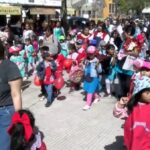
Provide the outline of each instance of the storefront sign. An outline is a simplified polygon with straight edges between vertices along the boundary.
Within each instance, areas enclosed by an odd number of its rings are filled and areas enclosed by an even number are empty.
[[[0,15],[21,15],[21,8],[20,7],[12,6],[0,6]]]
[[[35,7],[37,8],[31,8],[30,10],[30,14],[35,15],[39,14],[40,15],[54,15],[55,13],[55,9],[49,8],[41,8]]]
[[[61,7],[62,0],[0,0],[0,3],[5,4],[3,3],[8,4],[15,4],[19,5],[17,4],[24,5],[28,5],[41,6],[45,6],[49,7],[47,6],[54,7]]]

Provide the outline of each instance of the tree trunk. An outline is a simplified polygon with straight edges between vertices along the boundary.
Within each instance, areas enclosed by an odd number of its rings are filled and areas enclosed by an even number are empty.
[[[62,24],[65,30],[65,32],[66,34],[68,29],[67,20],[67,0],[62,0],[62,12],[61,10],[62,14]]]

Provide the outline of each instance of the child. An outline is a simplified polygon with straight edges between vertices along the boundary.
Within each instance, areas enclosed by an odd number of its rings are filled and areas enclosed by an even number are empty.
[[[47,104],[46,102],[45,107],[48,107],[52,104],[53,100],[53,88],[54,78],[54,74],[56,70],[56,65],[53,59],[49,53],[47,52],[43,54],[44,64],[45,68],[44,66],[45,70],[44,79],[43,81],[47,96]]]
[[[23,43],[25,43],[25,40],[29,38],[30,40],[33,34],[33,30],[32,32],[31,25],[28,23],[26,23],[25,26],[25,30],[23,32]]]
[[[39,51],[39,47],[36,35],[32,35],[32,43],[34,50],[33,55],[35,63],[34,61],[35,65],[37,61],[37,55]]]
[[[20,71],[21,75],[24,81],[26,79],[25,76],[25,64],[24,59],[20,54],[20,50],[22,50],[18,47],[13,46],[9,48],[9,53],[11,54],[10,61],[14,62],[18,67]]]
[[[61,48],[61,52],[59,52],[65,56],[63,57],[67,57],[68,55],[68,46],[66,40],[65,42],[65,37],[64,36],[60,36],[59,39],[60,44]]]
[[[127,93],[128,97],[123,97],[116,103],[113,113],[115,117],[123,119],[127,118],[128,116],[126,105],[129,100],[130,99],[131,99],[134,89],[134,83],[136,80],[140,80],[145,76],[150,78],[150,70],[149,70],[146,68],[141,68],[140,71],[136,72],[132,77],[130,83],[130,89],[128,95]]]
[[[19,110],[17,113],[16,111],[12,117],[12,120],[8,130],[9,135],[10,133],[11,139],[10,150],[46,150],[46,147],[44,141],[43,143],[43,138],[42,134],[35,125],[35,119],[33,115],[30,111],[26,110]]]
[[[113,82],[116,76],[115,63],[116,65],[116,58],[115,47],[112,45],[108,45],[106,52],[108,57],[109,65],[108,64],[107,68],[103,69],[105,70],[106,77],[105,81],[106,87],[106,95],[105,93],[104,97],[111,97],[111,85]]]
[[[49,51],[49,47],[45,46],[44,46],[42,47],[41,47],[40,51],[38,57],[39,55],[39,59],[40,61],[36,68],[37,74],[37,75],[40,79],[40,80],[44,81],[42,80],[44,80],[45,71],[45,67],[43,57],[44,53],[47,53]],[[46,96],[46,91],[44,85],[44,84],[42,81],[41,89],[41,93],[37,96],[40,97],[40,100],[44,100]]]
[[[31,43],[31,41],[28,37],[25,41],[25,53],[26,67],[26,75],[28,75],[29,71],[28,73],[29,67],[28,69],[29,66],[27,65],[30,65],[32,69],[33,72],[34,70],[34,61],[33,57],[34,49]]]
[[[124,130],[124,139],[127,150],[144,150],[149,149],[150,145],[149,137],[150,135],[149,131],[150,121],[149,117],[150,109],[150,78],[145,76],[140,80],[136,80],[135,83],[135,85],[133,95],[131,99],[128,103],[127,106],[130,113],[128,118],[125,123]]]
[[[86,50],[87,46],[82,43],[84,42],[80,39],[76,41],[76,47],[78,54],[78,58],[77,59],[79,63],[83,63],[81,62],[84,61],[86,58]]]
[[[74,71],[75,71],[78,65],[78,60],[77,62],[78,54],[76,51],[76,48],[74,44],[70,44],[69,47],[69,54],[67,58],[70,59],[72,59],[73,62],[71,68],[66,68],[69,70],[67,70],[70,76]],[[72,92],[77,88],[78,90],[79,86],[80,85],[77,85],[70,80],[71,82],[70,91],[68,92]]]
[[[39,48],[37,39],[36,35],[32,35],[32,43],[35,53],[38,53]]]
[[[99,62],[95,55],[96,53],[96,48],[93,46],[89,46],[87,50],[87,59],[85,61],[84,79],[84,85],[83,87],[87,94],[86,97],[86,104],[83,108],[83,110],[87,110],[90,109],[93,99],[94,97],[94,103],[98,102],[99,101],[99,97],[98,93],[99,89],[99,78],[98,74],[101,69],[99,68],[101,68],[99,64]]]

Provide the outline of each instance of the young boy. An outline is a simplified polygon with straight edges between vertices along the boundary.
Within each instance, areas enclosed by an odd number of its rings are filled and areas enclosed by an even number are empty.
[[[51,56],[49,52],[45,52],[43,55],[44,63],[44,78],[43,82],[47,97],[47,104],[46,102],[45,107],[48,107],[52,104],[53,100],[53,90],[54,76],[56,69],[56,64]]]
[[[36,68],[37,73],[38,77],[42,80],[44,80],[45,68],[43,57],[44,53],[48,52],[49,51],[49,47],[45,46],[44,46],[40,48],[40,51],[38,56],[39,58],[39,63]],[[40,100],[44,100],[46,96],[46,93],[45,88],[43,83],[42,82],[41,89],[41,93],[37,96],[41,98]]]

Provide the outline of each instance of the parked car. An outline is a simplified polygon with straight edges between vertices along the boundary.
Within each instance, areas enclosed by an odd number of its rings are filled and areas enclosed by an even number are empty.
[[[71,17],[67,20],[70,27],[75,27],[82,28],[90,24],[88,23],[90,22],[89,19],[88,19],[81,17]]]

